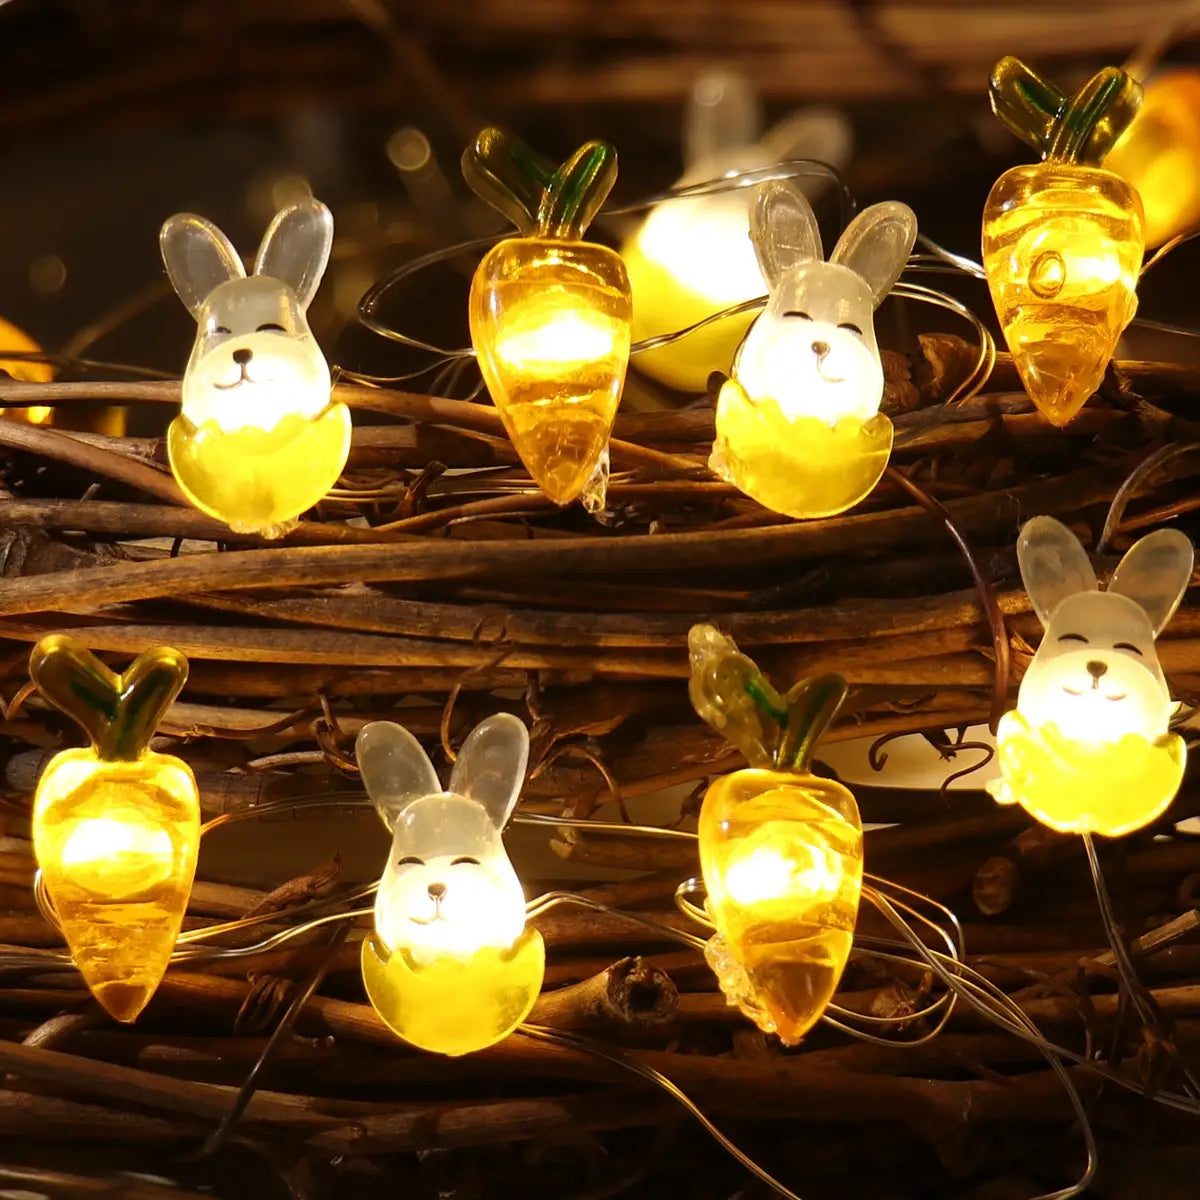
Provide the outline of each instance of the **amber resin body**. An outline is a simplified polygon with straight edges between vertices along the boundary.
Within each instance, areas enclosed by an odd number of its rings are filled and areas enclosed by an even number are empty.
[[[745,976],[751,993],[737,999],[745,1013],[787,1044],[798,1042],[824,1011],[834,993],[850,952],[862,884],[863,846],[861,821],[853,795],[839,783],[812,775],[748,768],[717,780],[705,795],[700,818],[701,862],[711,916],[724,946]]]
[[[289,414],[268,430],[249,425],[229,432],[210,419],[197,428],[185,415],[177,416],[168,429],[168,454],[173,473],[188,500],[205,513],[228,524],[235,532],[259,532],[268,537],[283,533],[296,524],[297,515],[316,505],[337,482],[349,453],[352,429],[348,407],[336,401],[315,418]]]
[[[1014,168],[1001,176],[988,197],[983,222],[983,260],[993,301],[1017,370],[1029,396],[1046,418],[1059,427],[1068,423],[1099,386],[1118,340],[1137,310],[1136,288],[1145,246],[1141,202],[1135,190],[1119,176],[1105,170],[1068,163],[1047,163]]]
[[[123,1023],[135,1020],[165,974],[182,922],[196,867],[201,813],[196,783],[190,768],[178,758],[148,752],[133,762],[103,762],[92,749],[72,749],[54,756],[38,784],[33,813],[34,850],[50,897],[74,961],[89,988],[109,1014]]]
[[[616,252],[595,244],[536,238],[512,238],[497,244],[482,261],[472,283],[469,307],[470,330],[480,369],[513,444],[534,480],[555,503],[567,504],[581,494],[604,454],[621,397],[630,348],[631,298],[624,263]]]
[[[167,968],[182,923],[196,867],[200,832],[200,804],[195,778],[185,762],[147,749],[156,725],[187,679],[187,659],[167,646],[145,651],[122,675],[115,674],[80,643],[65,635],[50,635],[34,646],[29,673],[45,699],[77,721],[91,737],[92,746],[57,753],[40,776],[34,799],[32,825],[34,850],[44,885],[77,968],[101,1005],[118,1021],[133,1022],[153,994]]]

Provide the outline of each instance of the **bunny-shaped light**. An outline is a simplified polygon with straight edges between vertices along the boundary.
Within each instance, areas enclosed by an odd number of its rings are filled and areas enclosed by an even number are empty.
[[[1018,802],[1042,823],[1060,831],[1120,836],[1140,828],[1164,813],[1178,790],[1187,757],[1184,741],[1168,729],[1173,704],[1155,650],[1155,639],[1173,615],[1189,583],[1193,567],[1192,543],[1178,530],[1161,529],[1137,541],[1122,560],[1102,593],[1086,552],[1070,530],[1053,518],[1039,515],[1022,527],[1017,547],[1021,578],[1046,633],[1022,680],[1016,709],[1002,718],[996,735],[1002,778],[988,786],[1000,803]]]
[[[364,982],[370,1001],[390,1028],[409,1043],[443,1054],[460,1055],[486,1047],[508,1035],[527,1015],[539,993],[544,973],[544,945],[539,932],[525,929],[525,897],[500,836],[521,792],[528,756],[528,736],[525,726],[514,715],[498,714],[477,725],[460,750],[446,791],[418,741],[403,726],[375,721],[360,731],[355,750],[365,786],[393,839],[389,859],[380,881],[375,908],[375,932],[364,940],[361,959]]]
[[[622,394],[630,348],[631,297],[625,266],[617,252],[582,240],[585,230],[602,205],[616,178],[616,151],[604,142],[588,142],[558,167],[503,130],[488,127],[463,154],[462,169],[468,185],[513,222],[523,236],[502,240],[482,259],[472,281],[469,300],[469,324],[480,371],[517,452],[536,483],[556,504],[567,504],[579,497],[590,512],[604,507],[608,468],[608,440]]]
[[[782,697],[734,642],[709,625],[695,625],[689,633],[692,703],[701,717],[743,752],[751,766],[715,780],[704,797],[699,822],[699,848],[708,907],[717,931],[704,952],[730,1005],[737,1006],[764,1031],[776,1033],[785,1044],[797,1043],[823,1013],[833,995],[850,953],[861,890],[863,855],[862,824],[853,795],[838,782],[813,775],[808,766],[816,741],[837,712],[847,689],[838,675],[803,681]]]
[[[168,455],[177,481],[192,504],[238,531],[278,536],[294,526],[299,515],[322,499],[339,477],[348,457],[352,425],[346,405],[332,401],[328,365],[307,323],[306,313],[327,266],[333,235],[332,218],[326,206],[309,197],[284,207],[275,217],[261,242],[252,276],[247,278],[241,259],[225,235],[213,223],[193,214],[178,214],[165,221],[159,238],[162,256],[175,291],[198,323],[197,335],[183,379],[181,412],[168,431]]]
[[[890,420],[878,411],[883,395],[883,371],[874,331],[873,313],[899,277],[916,238],[916,219],[910,208],[896,201],[874,205],[857,216],[845,230],[828,262],[823,260],[819,229],[809,201],[794,183],[774,180],[758,188],[750,230],[769,295],[768,307],[749,330],[718,398],[711,469],[769,509],[798,518],[815,518],[843,512],[871,492],[886,467],[894,434]]]
[[[658,203],[621,247],[633,293],[633,338],[635,342],[691,326],[723,310],[762,295],[762,282],[748,234],[753,188],[741,185],[719,192]],[[675,186],[682,188],[755,170],[789,159],[806,158],[842,167],[850,154],[853,130],[837,109],[813,107],[792,112],[771,129],[762,130],[757,96],[748,77],[739,69],[722,66],[704,70],[691,88],[684,126],[684,174]],[[637,368],[673,388],[702,393],[713,370],[725,372],[753,316],[744,314],[708,324],[680,340],[637,354]],[[804,184],[812,192],[828,186],[829,179],[817,176]]]
[[[982,250],[989,289],[1014,365],[1031,400],[1050,423],[1064,427],[1098,387],[1120,336],[1137,310],[1136,288],[1145,246],[1143,208],[1135,188],[1099,165],[1136,114],[1141,98],[1141,86],[1124,72],[1112,67],[1099,72],[1069,97],[1010,56],[994,67],[990,87],[992,109],[1006,126],[1042,154],[1043,163],[1009,169],[992,188],[984,208]]]
[[[47,701],[77,721],[91,737],[92,747],[65,750],[55,755],[40,776],[34,799],[32,827],[35,856],[76,967],[103,1008],[119,1022],[136,1019],[164,976],[182,923],[196,867],[200,828],[199,798],[193,773],[183,760],[147,749],[156,725],[187,679],[187,659],[166,646],[145,650],[122,675],[115,674],[77,641],[56,633],[39,641],[31,654],[30,676]]]

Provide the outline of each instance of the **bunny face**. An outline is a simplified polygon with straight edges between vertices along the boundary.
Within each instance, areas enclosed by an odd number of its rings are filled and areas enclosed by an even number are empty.
[[[1086,743],[1113,743],[1132,733],[1152,743],[1167,733],[1171,709],[1170,693],[1156,654],[1155,639],[1174,612],[1190,580],[1194,556],[1189,540],[1176,530],[1160,530],[1135,543],[1119,565],[1105,593],[1100,591],[1088,557],[1071,531],[1050,517],[1037,517],[1024,526],[1017,546],[1023,581],[1046,632],[1020,686],[1018,709],[1034,729],[1053,724],[1064,738]]]
[[[522,933],[525,921],[525,899],[521,884],[504,850],[499,830],[479,803],[461,795],[447,794],[415,801],[402,812],[395,825],[391,860],[380,887],[376,907],[376,929],[389,946],[407,945],[417,960],[429,959],[443,952],[468,957],[483,945],[508,946]],[[433,849],[453,845],[451,852],[433,853]]]
[[[447,955],[467,959],[485,947],[506,949],[521,935],[525,922],[525,900],[520,882],[504,850],[501,834],[522,787],[528,752],[528,734],[523,724],[510,714],[498,714],[474,729],[457,757],[448,790],[444,790],[420,744],[403,727],[387,722],[372,722],[359,733],[356,750],[365,785],[393,839],[389,859],[380,882],[375,911],[376,931],[390,951],[405,947],[419,964]]]
[[[251,425],[266,431],[290,415],[313,419],[327,406],[331,384],[328,366],[308,326],[304,311],[291,287],[280,281],[258,276],[224,282],[213,291],[199,310],[197,336],[183,381],[182,412],[197,428],[210,420],[227,433]]]
[[[280,210],[265,234],[250,279],[229,239],[212,223],[191,214],[178,214],[163,224],[159,246],[174,288],[197,322],[197,336],[183,382],[183,414],[197,428],[212,420],[225,433],[248,427],[270,430],[289,414],[312,420],[329,404],[330,379],[327,365],[304,317],[324,273],[332,245],[332,218],[326,206],[310,197]]]
[[[819,262],[801,263],[786,278],[786,283],[771,296],[769,309],[755,322],[739,350],[734,367],[735,377],[750,396],[774,398],[785,415],[817,414],[830,425],[847,416],[864,422],[877,412],[885,383],[873,325],[873,295],[865,280],[847,267]]]
[[[1171,708],[1169,691],[1156,656],[1153,627],[1140,605],[1124,596],[1090,592],[1067,597],[1058,606],[1036,655],[1022,681],[1018,706],[1034,728],[1053,723],[1066,738],[1087,741],[1116,741],[1131,732],[1153,742],[1167,731]]]
[[[879,203],[859,213],[841,236],[828,262],[824,262],[819,230],[812,207],[804,193],[793,182],[771,181],[758,188],[751,224],[751,236],[769,295],[768,309],[752,327],[738,354],[734,375],[752,399],[773,399],[786,416],[815,416],[831,426],[847,416],[864,422],[878,411],[883,389],[883,374],[873,324],[873,313],[900,275],[916,237],[916,217],[908,207],[896,202]]]

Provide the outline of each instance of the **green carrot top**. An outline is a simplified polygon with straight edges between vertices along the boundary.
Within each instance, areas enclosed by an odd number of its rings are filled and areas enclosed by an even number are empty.
[[[121,675],[113,672],[79,641],[64,634],[55,634],[42,638],[33,649],[30,661],[30,677],[47,702],[74,719],[89,736],[99,759],[106,761],[134,761],[143,755],[161,719],[187,680],[188,664],[182,653],[168,647],[154,647],[143,652]]]
[[[1139,111],[1142,98],[1142,85],[1120,68],[1109,67],[1097,72],[1070,97],[1014,57],[1008,56],[998,61],[990,77],[990,98],[993,111],[1011,132],[1032,146],[1044,160],[1098,167]]]
[[[462,155],[462,172],[468,184],[479,197],[510,219],[523,235],[579,241],[605,201],[615,181],[617,170],[616,150],[608,143],[596,141],[587,142],[558,167],[512,134],[493,126],[484,129]]]
[[[799,774],[807,772],[816,744],[839,710],[848,690],[843,678],[834,674],[803,680],[782,696],[751,659],[739,651],[735,642],[708,624],[693,625],[688,638],[691,673],[688,692],[697,714],[742,752],[752,767],[767,767]]]

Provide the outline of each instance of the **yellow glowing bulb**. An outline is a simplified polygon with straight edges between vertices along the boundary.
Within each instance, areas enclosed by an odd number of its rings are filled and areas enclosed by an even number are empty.
[[[653,210],[622,250],[633,295],[633,341],[638,341],[688,327],[763,293],[763,282],[748,235],[752,189],[743,187],[718,195],[672,200]],[[637,355],[637,367],[675,389],[703,392],[712,371],[728,371],[737,347],[755,314],[748,313],[713,322],[680,340]],[[769,164],[769,156],[760,149],[746,148],[728,165],[705,162],[682,178],[678,187],[725,175],[730,170],[744,171]]]
[[[321,500],[341,475],[350,449],[351,423],[347,406],[332,401],[328,365],[308,326],[306,314],[326,267],[334,234],[329,209],[310,197],[283,208],[272,223],[260,246],[253,276],[246,278],[243,263],[221,230],[193,214],[180,214],[166,221],[160,237],[161,251],[174,287],[197,322],[197,336],[183,380],[181,412],[168,430],[168,455],[178,484],[193,504],[237,531],[277,536],[294,527],[300,514]]]
[[[631,299],[628,278],[621,257],[608,248],[579,240],[615,178],[615,153],[602,143],[587,143],[544,186],[525,177],[532,153],[496,129],[485,130],[464,156],[464,171],[472,187],[516,222],[526,236],[500,241],[481,261],[470,288],[469,319],[472,341],[482,375],[511,440],[534,481],[555,503],[566,504],[580,497],[593,510],[603,507],[607,473],[607,444],[621,396],[630,348]],[[540,202],[533,204],[531,189],[536,190]]]
[[[1018,557],[1026,590],[1047,631],[1023,678],[1015,711],[1004,714],[996,736],[1001,779],[988,786],[1000,803],[1019,803],[1041,822],[1059,831],[1120,836],[1145,826],[1168,808],[1181,783],[1186,759],[1186,743],[1169,729],[1172,702],[1155,650],[1155,638],[1167,624],[1190,581],[1194,554],[1189,540],[1177,530],[1162,529],[1134,543],[1101,593],[1087,554],[1069,529],[1049,517],[1036,517],[1023,527],[1018,542]]]
[[[1064,96],[1015,59],[1002,59],[993,72],[991,90],[993,109],[1010,128],[1042,152],[1045,162],[1006,171],[993,187],[984,208],[982,250],[989,288],[1015,367],[1030,398],[1047,419],[1060,427],[1068,423],[1098,386],[1122,332],[1137,311],[1136,288],[1145,246],[1143,209],[1138,193],[1123,178],[1098,166],[1135,113],[1141,91],[1131,78],[1112,68],[1097,74],[1073,97]]]
[[[166,647],[147,651],[122,675],[115,675],[78,643],[60,634],[39,641],[31,656],[31,676],[47,700],[77,720],[92,737],[92,748],[64,750],[53,758],[38,781],[33,810],[33,842],[38,865],[75,964],[98,1001],[117,1021],[134,1021],[156,989],[166,969],[182,923],[195,870],[199,839],[199,799],[193,774],[183,761],[145,748],[156,724],[186,680],[186,659]]]
[[[381,721],[363,727],[355,749],[364,784],[392,837],[391,852],[377,891],[374,932],[363,941],[361,964],[366,993],[383,1020],[399,1036],[414,1045],[450,1056],[479,1050],[505,1037],[525,1018],[540,992],[546,956],[540,933],[525,928],[525,899],[520,883],[504,849],[500,834],[519,796],[528,758],[528,734],[522,722],[503,713],[477,726],[458,753],[448,790],[443,790],[430,761],[416,739],[401,726]]]
[[[1110,153],[1104,165],[1130,183],[1139,194],[1144,208],[1147,247],[1155,247],[1200,224],[1200,71],[1183,69],[1167,71],[1153,79],[1145,88],[1142,108]]]
[[[715,441],[709,467],[767,508],[799,519],[836,515],[863,499],[877,483],[887,465],[894,435],[890,420],[879,411],[885,381],[874,331],[874,311],[900,275],[916,236],[916,218],[907,206],[893,202],[874,205],[855,218],[839,240],[828,262],[823,259],[819,229],[809,201],[796,185],[775,180],[759,187],[750,227],[762,272],[770,287],[768,307],[750,329],[718,397]]]

